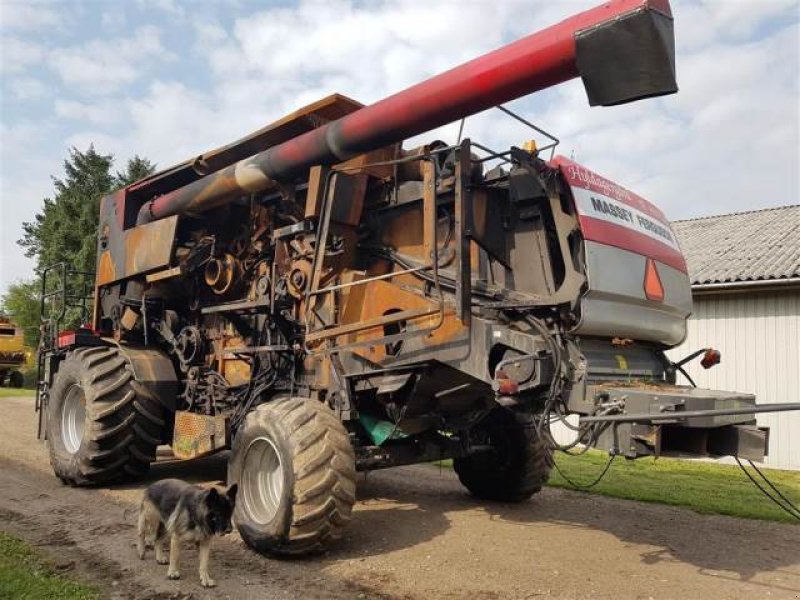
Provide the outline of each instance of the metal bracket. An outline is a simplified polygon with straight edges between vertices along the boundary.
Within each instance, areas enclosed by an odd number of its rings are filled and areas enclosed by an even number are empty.
[[[472,232],[472,196],[469,179],[472,169],[471,146],[470,139],[465,139],[456,151],[455,172],[455,230],[456,252],[456,291],[455,298],[457,318],[468,328],[471,322],[471,267],[470,244]]]

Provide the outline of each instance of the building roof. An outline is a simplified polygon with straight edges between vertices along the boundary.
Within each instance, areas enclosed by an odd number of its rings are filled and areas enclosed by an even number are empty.
[[[673,227],[687,261],[692,285],[736,283],[755,281],[773,282],[800,277],[800,204],[760,210],[672,222]]]

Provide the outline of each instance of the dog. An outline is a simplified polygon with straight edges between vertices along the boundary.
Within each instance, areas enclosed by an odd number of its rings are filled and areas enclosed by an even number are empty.
[[[227,489],[221,491],[214,487],[206,489],[175,479],[164,479],[150,485],[146,490],[141,502],[137,527],[137,550],[139,558],[144,560],[147,546],[154,547],[157,564],[169,564],[167,578],[180,579],[179,563],[182,542],[193,542],[199,547],[199,574],[202,587],[213,587],[217,584],[210,576],[208,570],[211,541],[215,535],[224,535],[232,531],[231,521],[238,487],[235,483]],[[170,541],[169,559],[165,553],[164,544],[168,536]]]

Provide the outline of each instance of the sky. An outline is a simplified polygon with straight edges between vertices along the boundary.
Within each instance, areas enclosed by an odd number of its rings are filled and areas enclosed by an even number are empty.
[[[33,264],[17,245],[24,221],[31,220],[53,190],[52,177],[59,177],[70,146],[114,154],[118,169],[135,153],[148,158],[163,168],[229,142],[329,93],[339,92],[367,104],[594,5],[600,0],[435,0],[254,2],[250,1],[107,0],[48,2],[0,0],[0,294],[12,282],[33,276]],[[559,152],[653,201],[673,220],[800,203],[800,0],[674,0],[678,94],[616,107],[589,107],[579,79],[511,103],[507,106],[561,139]],[[498,149],[518,145],[533,135],[496,109],[466,120],[464,135]],[[417,139],[455,141],[458,123]]]

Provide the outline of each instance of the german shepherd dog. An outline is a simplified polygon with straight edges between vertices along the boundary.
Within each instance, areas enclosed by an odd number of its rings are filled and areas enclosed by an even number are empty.
[[[179,569],[181,542],[193,542],[199,547],[199,574],[202,587],[214,587],[217,583],[209,576],[208,567],[211,541],[214,535],[224,535],[232,531],[231,518],[235,504],[237,484],[221,492],[215,488],[204,489],[176,479],[165,479],[148,486],[141,501],[137,530],[137,549],[139,558],[144,560],[147,546],[153,546],[158,564],[168,564],[168,579],[180,579]],[[169,559],[165,556],[164,544],[168,536],[170,540]]]

